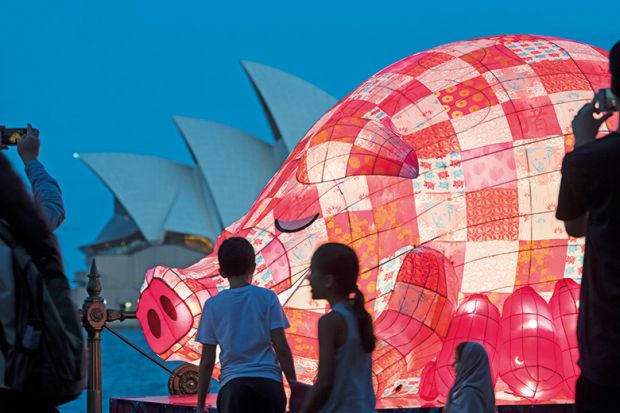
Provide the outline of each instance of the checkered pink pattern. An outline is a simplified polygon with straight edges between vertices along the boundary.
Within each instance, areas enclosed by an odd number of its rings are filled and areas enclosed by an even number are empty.
[[[483,343],[491,355],[492,370],[498,373],[496,391],[498,403],[564,402],[574,395],[561,384],[574,377],[574,308],[563,303],[575,294],[575,283],[558,289],[558,280],[580,280],[584,242],[569,238],[555,215],[562,156],[574,146],[570,123],[577,110],[592,98],[594,90],[608,85],[607,53],[595,47],[563,39],[524,35],[505,35],[458,42],[415,54],[381,70],[325,114],[302,138],[286,162],[266,186],[248,213],[224,232],[216,244],[233,234],[247,237],[258,252],[255,283],[276,290],[292,325],[288,335],[300,379],[310,383],[316,375],[318,350],[317,319],[328,310],[325,303],[312,301],[306,276],[311,253],[326,241],[344,242],[356,249],[361,265],[359,284],[374,318],[378,345],[374,355],[374,377],[379,407],[405,407],[443,403],[453,376],[447,368],[457,342],[471,340]],[[137,311],[150,346],[164,359],[196,362],[201,351],[193,340],[204,300],[226,286],[220,277],[214,253],[186,270],[158,267],[149,271]],[[500,336],[498,325],[511,325]]]

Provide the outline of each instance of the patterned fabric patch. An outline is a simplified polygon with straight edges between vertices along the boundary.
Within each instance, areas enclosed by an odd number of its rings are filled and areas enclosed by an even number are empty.
[[[536,41],[519,41],[506,43],[506,47],[512,51],[527,63],[532,63],[545,60],[549,61],[570,59],[570,55],[566,51],[556,44],[543,40]]]
[[[460,87],[452,86],[435,93],[439,101],[443,106],[450,118],[454,119],[490,106],[496,105],[498,101],[493,91],[483,76],[479,76],[473,79],[469,79],[462,83]]]
[[[519,224],[518,195],[516,189],[496,188],[488,188],[483,190],[466,193],[467,207],[468,239],[472,241],[505,240],[517,240],[519,233]]]
[[[564,277],[567,249],[567,244],[566,240],[542,240],[540,241],[520,241],[516,276],[515,281],[515,288],[528,285],[538,292],[553,292],[556,282]]]
[[[502,68],[506,68],[523,64],[524,60],[511,50],[503,45],[496,45],[493,47],[484,48],[475,50],[465,55],[461,56],[461,58],[473,66],[481,73]]]

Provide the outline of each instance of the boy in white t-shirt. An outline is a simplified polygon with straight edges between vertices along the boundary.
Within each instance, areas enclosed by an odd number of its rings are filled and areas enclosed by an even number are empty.
[[[216,345],[220,346],[221,371],[217,407],[219,413],[285,413],[286,398],[282,381],[283,371],[290,385],[297,383],[291,351],[286,340],[284,330],[289,324],[275,293],[267,289],[250,285],[255,268],[255,254],[252,246],[245,238],[233,237],[224,241],[219,248],[218,255],[221,275],[229,280],[230,288],[208,299],[204,305],[196,340],[203,344],[199,376],[197,413],[203,413],[212,373],[216,359]]]

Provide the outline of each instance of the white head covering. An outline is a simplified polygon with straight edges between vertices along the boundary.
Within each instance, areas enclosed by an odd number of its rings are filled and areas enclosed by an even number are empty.
[[[487,353],[481,344],[474,342],[468,342],[463,345],[461,357],[457,366],[455,382],[449,393],[446,409],[448,413],[495,413],[496,411],[494,390]]]

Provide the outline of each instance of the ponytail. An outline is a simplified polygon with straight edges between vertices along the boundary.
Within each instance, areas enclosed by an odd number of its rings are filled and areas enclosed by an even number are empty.
[[[363,348],[366,352],[371,353],[375,348],[375,337],[371,315],[365,310],[365,300],[364,296],[357,286],[355,286],[353,304],[353,312],[358,322],[358,326],[361,343]]]

